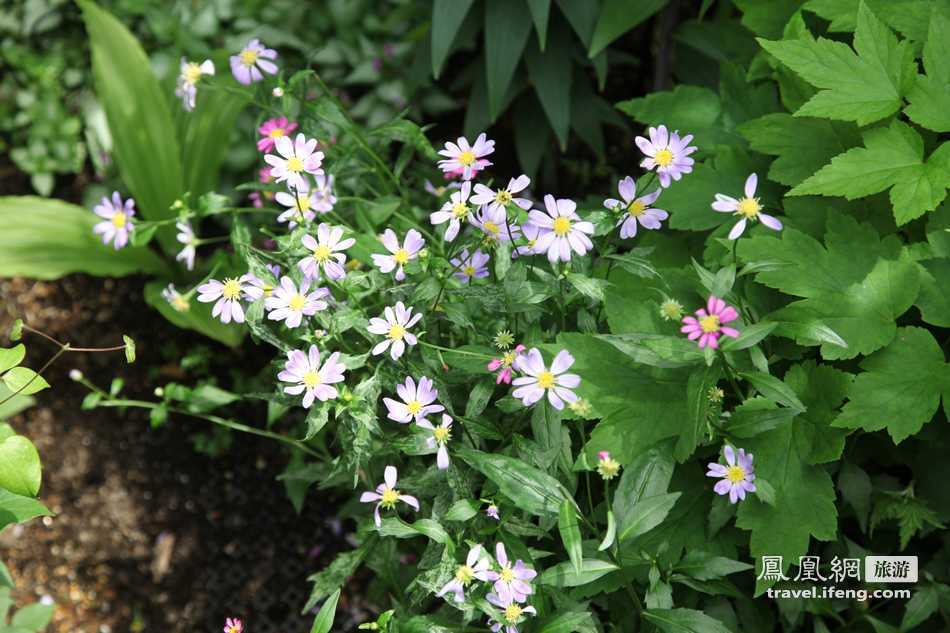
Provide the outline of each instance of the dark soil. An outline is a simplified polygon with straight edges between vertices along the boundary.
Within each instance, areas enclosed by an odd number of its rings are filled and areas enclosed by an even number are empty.
[[[314,616],[298,613],[309,593],[308,574],[325,567],[337,551],[348,548],[344,526],[333,519],[332,504],[312,491],[302,514],[296,515],[277,477],[288,457],[282,448],[265,439],[234,433],[230,450],[217,459],[195,452],[190,435],[207,429],[204,422],[174,418],[154,431],[142,410],[79,409],[87,390],[68,379],[68,371],[75,366],[98,385],[107,387],[113,377],[123,377],[129,397],[149,398],[155,386],[180,377],[177,366],[163,367],[157,383],[147,378],[163,345],[205,344],[206,340],[174,328],[142,302],[140,279],[103,280],[73,275],[58,282],[0,280],[0,344],[7,345],[6,332],[15,317],[72,345],[107,346],[120,343],[123,332],[137,340],[139,362],[128,366],[121,354],[70,354],[61,358],[46,374],[53,388],[38,394],[38,405],[10,420],[17,431],[33,439],[45,465],[41,499],[57,516],[7,529],[0,537],[0,551],[16,582],[15,596],[21,605],[49,595],[57,605],[51,631],[69,633],[160,631],[167,633],[222,630],[225,617],[242,617],[249,633],[292,633],[309,631]],[[369,616],[366,610],[344,592],[335,629],[350,630]],[[28,366],[39,367],[56,349],[39,337],[26,335]],[[258,356],[249,343],[243,355]]]

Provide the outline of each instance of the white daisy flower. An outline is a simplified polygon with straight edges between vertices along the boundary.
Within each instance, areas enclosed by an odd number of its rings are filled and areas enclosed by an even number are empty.
[[[372,355],[379,355],[390,349],[391,358],[396,362],[403,354],[407,345],[412,346],[417,345],[417,337],[408,330],[423,317],[420,313],[412,315],[413,308],[405,306],[400,300],[394,306],[385,308],[383,318],[377,317],[371,318],[367,330],[371,333],[387,337],[373,348]]]
[[[594,225],[590,222],[582,220],[575,210],[577,205],[569,199],[556,199],[550,194],[544,197],[546,212],[534,210],[529,213],[530,222],[541,229],[535,245],[535,253],[546,253],[550,262],[570,261],[572,249],[576,254],[583,256],[594,246],[588,236],[594,234]]]
[[[559,411],[564,408],[564,402],[573,403],[579,398],[573,391],[580,383],[580,376],[564,373],[574,364],[574,359],[567,350],[561,350],[552,363],[550,370],[545,366],[541,353],[537,348],[533,348],[526,353],[519,355],[514,362],[516,369],[524,375],[514,379],[513,383],[516,388],[512,393],[513,397],[521,400],[525,406],[531,406],[541,399],[546,393],[550,404]]]
[[[289,187],[298,190],[309,187],[303,175],[305,173],[316,175],[325,173],[321,167],[324,156],[323,152],[316,150],[318,143],[316,139],[308,139],[301,133],[292,141],[286,136],[280,137],[275,140],[275,147],[277,154],[268,154],[263,158],[271,167],[270,175],[278,182],[287,182]]]
[[[436,225],[449,222],[445,232],[444,237],[447,242],[453,241],[458,234],[461,226],[461,222],[470,218],[471,208],[468,203],[472,185],[470,181],[465,181],[458,190],[450,194],[450,200],[444,203],[440,210],[431,214],[430,219],[431,224]]]
[[[355,244],[355,238],[342,239],[344,232],[343,227],[332,227],[328,224],[322,222],[317,229],[317,239],[310,235],[305,235],[302,239],[302,245],[311,251],[311,255],[301,260],[297,265],[308,278],[319,279],[321,269],[328,278],[335,280],[342,279],[345,275],[346,255],[342,252]]]
[[[265,307],[268,311],[268,318],[277,321],[284,321],[288,328],[295,328],[301,325],[304,316],[311,316],[328,307],[328,303],[322,299],[329,296],[331,292],[326,288],[318,288],[309,293],[310,281],[305,279],[298,289],[291,278],[287,276],[283,276],[278,287],[274,289],[271,295],[265,299]]]

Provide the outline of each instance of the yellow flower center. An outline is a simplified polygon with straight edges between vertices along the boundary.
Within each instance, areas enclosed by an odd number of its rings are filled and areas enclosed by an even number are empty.
[[[114,227],[120,229],[125,227],[128,219],[126,214],[123,212],[116,212],[112,217],[111,221]]]
[[[294,156],[288,159],[286,165],[287,170],[297,173],[303,170],[303,162],[298,158]]]
[[[500,205],[506,206],[512,202],[512,195],[509,191],[505,190],[499,190],[495,196],[495,202]]]
[[[310,370],[304,374],[302,381],[307,388],[312,389],[322,383],[322,379],[318,371]]]
[[[669,166],[673,161],[673,154],[669,149],[665,148],[656,152],[654,157],[654,161],[658,166],[663,167]]]
[[[469,208],[467,204],[461,203],[454,203],[452,209],[452,213],[456,218],[461,219],[465,217],[469,212]]]
[[[471,264],[467,265],[463,268],[463,273],[468,276],[471,277],[475,276],[476,272],[476,269]]]
[[[406,404],[407,410],[410,414],[415,415],[417,414],[422,410],[422,403],[416,400],[412,400]]]
[[[600,475],[605,479],[612,479],[618,474],[621,467],[617,461],[611,458],[607,458],[599,462],[597,469]]]
[[[646,206],[641,200],[637,199],[630,203],[627,208],[627,213],[632,217],[636,218],[642,215],[646,211]]]
[[[491,221],[483,221],[483,227],[490,235],[497,236],[500,232],[500,227],[495,223]]]
[[[241,629],[236,626],[228,626],[227,629],[226,633],[241,633]]]
[[[268,135],[269,137],[274,139],[279,138],[285,136],[285,131],[282,127],[277,127],[270,131]]]
[[[460,154],[457,159],[459,163],[465,166],[471,166],[475,162],[476,158],[475,154],[471,151],[465,151]]]
[[[184,312],[190,309],[190,304],[183,296],[179,295],[173,298],[170,303],[175,310],[179,312]]]
[[[504,354],[501,359],[503,367],[510,367],[513,363],[517,356],[517,352],[509,351]]]
[[[516,623],[520,618],[522,614],[523,610],[521,607],[516,604],[509,604],[505,609],[504,616],[507,622],[511,624]]]
[[[257,50],[243,50],[240,55],[240,62],[244,65],[249,67],[254,65],[257,61],[259,56]]]
[[[463,585],[467,585],[471,583],[475,576],[474,577],[475,572],[469,565],[459,565],[455,574],[455,579],[462,583]]]
[[[393,508],[398,500],[400,493],[398,490],[392,489],[388,487],[384,489],[380,503],[383,508]]]
[[[189,84],[193,85],[197,83],[200,78],[202,73],[200,67],[197,63],[192,62],[187,64],[182,74],[184,81]]]
[[[332,255],[332,250],[327,246],[322,244],[318,244],[313,250],[313,255],[314,259],[320,263],[324,263],[330,259]]]
[[[296,206],[300,212],[307,212],[310,208],[310,198],[308,194],[298,194],[296,198]]]
[[[739,200],[736,213],[741,215],[748,219],[756,219],[761,209],[761,206],[757,198],[745,197]]]
[[[298,293],[293,296],[288,303],[291,310],[296,311],[301,311],[304,307],[306,305],[307,299],[304,295]]]
[[[438,443],[445,443],[450,439],[451,433],[450,429],[445,427],[439,426],[441,427],[436,427],[433,431],[433,436]]]
[[[698,320],[701,328],[704,333],[713,333],[719,331],[720,327],[720,321],[718,315],[709,315]]]
[[[557,236],[562,237],[568,234],[571,229],[571,220],[562,216],[555,219],[553,223],[553,231]]]
[[[725,478],[732,483],[737,483],[742,481],[745,479],[746,475],[745,469],[738,465],[734,465],[727,468]]]
[[[400,265],[405,265],[409,261],[410,255],[408,251],[404,248],[400,248],[392,255],[394,262]]]
[[[511,568],[506,566],[501,571],[499,575],[502,582],[509,583],[515,579],[513,571]]]
[[[226,299],[231,300],[235,300],[240,297],[241,289],[241,285],[237,278],[229,278],[224,281],[222,292],[222,296]]]
[[[676,300],[665,300],[660,307],[661,316],[666,320],[679,320],[682,315],[682,307]]]
[[[393,340],[401,340],[405,336],[406,332],[405,328],[399,324],[393,324],[390,328],[388,337]]]
[[[555,386],[555,376],[549,371],[544,371],[538,376],[537,380],[537,384],[543,389],[549,389]]]

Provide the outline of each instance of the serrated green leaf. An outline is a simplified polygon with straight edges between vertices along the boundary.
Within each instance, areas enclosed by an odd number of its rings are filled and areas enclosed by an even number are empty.
[[[923,63],[927,75],[918,75],[914,85],[907,97],[909,105],[903,110],[911,120],[924,127],[937,132],[950,132],[950,72],[947,68],[946,60],[950,57],[950,16],[946,6],[934,2],[932,15],[929,22],[927,41],[923,49]]]

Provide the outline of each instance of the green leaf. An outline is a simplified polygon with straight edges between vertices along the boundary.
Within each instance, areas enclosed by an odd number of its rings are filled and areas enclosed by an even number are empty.
[[[643,613],[644,618],[666,633],[732,633],[725,625],[700,611],[682,608],[674,609],[646,609]]]
[[[491,454],[467,448],[457,449],[457,454],[472,467],[479,471],[499,487],[500,492],[519,508],[532,514],[539,515],[549,514],[554,515],[559,514],[562,502],[573,498],[556,479],[519,459],[499,454]]]
[[[902,98],[910,90],[916,73],[912,48],[906,40],[899,42],[894,34],[862,3],[859,9],[853,50],[846,44],[822,38],[807,38],[778,41],[758,40],[762,47],[820,91],[798,109],[795,116],[813,116],[855,122],[862,126],[894,114],[902,106]]]
[[[475,0],[434,0],[432,12],[431,27],[431,55],[433,76],[438,78],[444,63],[451,49],[456,36]]]
[[[341,586],[357,569],[364,559],[373,549],[378,541],[374,533],[358,547],[353,550],[339,554],[329,566],[323,570],[308,577],[308,581],[314,584],[310,595],[301,612],[307,613],[323,600],[329,596]]]
[[[463,499],[456,502],[448,509],[443,517],[444,521],[459,521],[464,522],[468,521],[477,515],[480,505],[477,501],[470,499]]]
[[[171,206],[183,191],[183,173],[173,120],[169,107],[169,96],[152,73],[148,58],[137,40],[121,22],[90,0],[78,0],[89,36],[92,58],[92,66],[98,100],[104,108],[113,140],[114,154],[122,179],[134,197],[143,217],[149,221],[175,217]],[[159,231],[159,239],[168,251],[177,251],[173,225]]]
[[[442,526],[436,521],[429,519],[421,519],[411,524],[407,523],[396,517],[386,517],[377,531],[382,536],[392,536],[398,538],[413,538],[419,536],[425,536],[437,543],[444,544],[450,541],[450,537]]]
[[[777,157],[771,164],[768,174],[769,179],[790,186],[797,185],[826,165],[835,157],[858,144],[859,140],[855,125],[807,117],[795,117],[786,113],[772,113],[740,124],[737,129],[748,140],[752,150]]]
[[[119,250],[103,244],[100,238],[93,233],[93,225],[102,220],[91,211],[62,201],[28,196],[0,197],[0,277],[23,276],[36,279],[55,279],[74,272],[83,272],[95,275],[117,277],[139,272],[160,273],[168,269],[159,257],[147,248],[128,246]]]
[[[567,277],[568,281],[583,295],[598,302],[604,300],[606,289],[608,285],[608,280],[592,278],[578,273],[568,272]]]
[[[30,497],[16,494],[5,489],[0,489],[0,530],[12,523],[22,523],[39,516],[51,516],[52,514],[42,503]]]
[[[250,91],[242,86],[228,73],[221,73],[209,82],[211,86],[199,88],[195,110],[187,114],[182,137],[182,162],[184,178],[184,189],[194,196],[198,196],[214,189],[218,183],[218,174],[222,163],[231,149],[230,144],[226,141],[230,136],[239,115],[251,101]]]
[[[539,46],[541,51],[544,51],[546,46],[547,32],[551,0],[526,0],[531,14],[538,37]]]
[[[167,284],[160,281],[154,281],[146,284],[144,292],[146,302],[160,312],[164,317],[177,326],[199,332],[230,347],[236,347],[243,339],[247,330],[239,324],[224,324],[211,316],[210,304],[200,303],[193,299],[189,303],[189,309],[180,313],[160,294]]]
[[[950,373],[941,348],[930,332],[917,326],[898,329],[897,335],[889,346],[864,360],[861,365],[864,372],[857,375],[848,393],[848,402],[833,425],[844,428],[862,428],[868,431],[886,429],[896,444],[920,431],[924,424],[930,421],[939,406],[941,397],[947,398],[950,393]]]
[[[642,498],[635,506],[635,515],[632,519],[618,527],[618,540],[622,541],[642,535],[659,525],[665,520],[682,493],[676,492]]]
[[[674,570],[700,580],[713,580],[730,574],[753,569],[752,565],[720,556],[713,555],[707,552],[694,550],[688,552],[680,562],[675,565]]]
[[[925,161],[923,140],[913,128],[897,119],[887,127],[868,130],[864,135],[864,148],[854,148],[833,158],[831,162],[789,192],[792,196],[814,194],[843,196],[852,201],[890,188],[890,198],[898,226],[935,209],[946,196],[946,190],[950,183],[950,165],[947,158],[950,153],[950,145],[943,145]]]
[[[134,363],[136,356],[136,348],[134,340],[130,337],[126,335],[122,336],[125,347],[125,353],[126,359],[128,364]]]
[[[633,4],[626,0],[606,0],[601,5],[600,12],[587,55],[592,59],[612,42],[650,17],[667,4],[668,0],[642,0]]]
[[[20,608],[13,616],[11,622],[11,628],[7,630],[13,633],[39,632],[45,630],[52,619],[54,608],[54,604],[33,603]]]
[[[591,614],[586,611],[571,611],[559,613],[539,622],[536,626],[539,633],[597,633],[598,629]]]
[[[573,63],[571,58],[572,46],[569,35],[562,28],[555,28],[551,34],[553,40],[550,46],[543,52],[534,44],[528,46],[525,57],[529,77],[546,116],[559,141],[562,151],[566,148],[570,124],[570,110]]]
[[[682,84],[669,91],[656,91],[644,96],[617,103],[616,107],[640,123],[650,126],[665,125],[672,129],[679,129],[684,134],[689,133],[694,135],[699,146],[725,141],[734,137],[725,133],[722,120],[722,106],[719,95],[708,88],[686,84]]]
[[[341,592],[339,588],[329,596],[321,607],[319,612],[315,619],[310,633],[329,633],[332,628],[335,617],[338,602]]]
[[[723,351],[730,352],[746,349],[755,345],[764,339],[777,327],[777,323],[771,322],[760,322],[745,327],[737,338],[727,338],[722,346]]]
[[[19,344],[11,348],[0,348],[0,374],[1,374],[18,365],[22,362],[25,356],[25,347],[23,344]]]
[[[508,0],[486,0],[485,12],[484,44],[485,48],[487,89],[490,116],[493,122],[500,113],[514,73],[520,61],[531,30],[531,18],[528,7],[522,2],[512,2]]]
[[[716,386],[721,375],[721,367],[718,362],[710,366],[704,366],[696,370],[690,375],[687,385],[687,392],[688,426],[680,436],[676,445],[675,454],[677,461],[685,461],[695,450],[703,440],[707,427],[712,406],[709,396],[710,389]]]
[[[936,612],[939,607],[939,600],[940,596],[935,586],[931,585],[917,589],[914,594],[905,606],[905,611],[901,621],[900,631],[909,631],[927,620]]]
[[[658,525],[664,520],[681,493],[667,493],[673,470],[673,460],[668,441],[652,447],[641,453],[625,467],[614,496],[613,510],[617,521],[617,539],[621,541],[641,535]]]
[[[727,427],[729,433],[733,436],[739,438],[749,438],[770,430],[779,426],[798,414],[796,409],[778,407],[773,401],[762,397],[752,397],[736,407],[729,419]]]
[[[2,377],[3,382],[10,391],[24,396],[31,395],[49,387],[50,386],[44,378],[31,369],[22,367],[15,367],[5,373]]]
[[[613,510],[607,510],[607,528],[603,539],[598,547],[598,551],[604,551],[611,547],[615,541],[616,537],[616,522]]]
[[[565,500],[561,505],[559,513],[558,524],[558,529],[565,548],[576,573],[580,574],[583,557],[582,554],[582,540],[579,525],[579,521],[573,501],[569,500]]]
[[[738,374],[751,384],[764,396],[778,403],[801,412],[806,410],[805,406],[790,387],[777,378],[766,373],[755,371],[745,371]]]
[[[0,440],[0,486],[16,494],[31,497],[35,497],[40,489],[42,478],[40,457],[33,443],[26,437],[19,435],[13,435]]]
[[[946,60],[950,58],[950,17],[947,10],[938,3],[934,3],[926,43],[923,49],[923,64],[927,75],[918,75],[914,85],[907,96],[909,105],[903,110],[911,120],[924,127],[937,132],[950,132],[950,73]]]
[[[573,562],[565,561],[547,569],[539,576],[537,581],[539,584],[557,587],[576,587],[586,585],[611,572],[620,569],[617,565],[608,561],[591,558],[585,558],[582,563],[580,572],[574,570]]]

